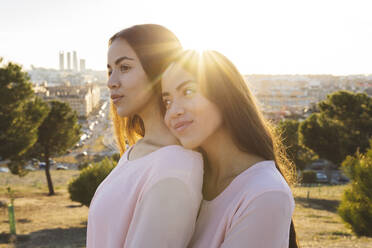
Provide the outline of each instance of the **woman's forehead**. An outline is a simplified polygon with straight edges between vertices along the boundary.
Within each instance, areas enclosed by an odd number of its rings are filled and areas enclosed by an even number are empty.
[[[137,59],[136,53],[135,52],[126,40],[122,39],[117,39],[113,41],[108,50],[108,60],[112,60],[113,63],[117,58],[124,56],[131,57],[129,58]]]
[[[181,81],[190,80],[194,79],[194,76],[183,68],[179,63],[175,62],[171,63],[173,64],[170,64],[163,74],[162,79],[162,81],[171,82],[176,82]]]

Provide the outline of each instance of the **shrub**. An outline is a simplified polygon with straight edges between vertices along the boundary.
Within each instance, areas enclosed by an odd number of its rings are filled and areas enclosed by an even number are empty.
[[[103,160],[106,156],[98,155],[100,154],[95,154],[93,157],[93,161],[95,162],[99,162]]]
[[[342,168],[347,175],[351,180],[350,187],[345,190],[342,200],[338,209],[339,214],[347,226],[358,236],[372,236],[372,163],[372,138],[370,141],[371,148],[364,154],[356,153],[355,157],[349,156],[346,158],[342,164]]]
[[[69,182],[68,186],[68,190],[70,195],[70,199],[73,201],[80,202],[81,204],[89,207],[91,201],[98,186],[106,177],[112,170],[116,166],[116,162],[113,161],[107,158],[98,163],[95,163],[91,166],[89,166],[83,169],[78,177]]]
[[[308,171],[303,171],[302,174],[302,178],[301,182],[304,183],[316,183],[317,179],[316,181],[316,173],[315,171],[307,170]]]
[[[81,170],[82,170],[92,164],[89,162],[82,162],[78,164],[78,169]]]
[[[111,157],[112,160],[118,162],[120,159],[120,154],[118,153],[114,153]]]

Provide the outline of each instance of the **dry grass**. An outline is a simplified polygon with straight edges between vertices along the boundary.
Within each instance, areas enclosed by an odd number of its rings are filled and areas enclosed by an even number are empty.
[[[57,162],[62,163],[75,164],[79,162],[74,156],[70,155],[62,155],[64,156],[56,157],[52,158]]]
[[[365,248],[372,247],[372,238],[365,238],[367,237],[358,238],[348,229],[345,226],[337,213],[337,208],[342,197],[343,191],[348,186],[344,185],[345,186],[328,186],[306,187],[299,187],[293,188],[296,204],[294,215],[294,223],[297,230],[298,239],[300,242],[302,248],[316,248],[314,247],[339,248],[349,247],[358,248]]]
[[[52,177],[57,195],[51,197],[47,196],[46,181],[44,171],[35,171],[22,178],[4,173],[0,173],[0,200],[9,202],[6,192],[6,186],[10,185],[15,192],[16,197],[15,204],[15,212],[17,223],[17,232],[20,240],[14,245],[6,243],[5,236],[9,231],[8,219],[6,209],[0,209],[0,248],[11,247],[23,248],[28,247],[85,247],[86,224],[88,212],[88,208],[80,205],[69,200],[66,184],[72,178],[78,176],[79,171],[52,171]],[[344,248],[348,247],[363,248],[372,247],[372,238],[356,238],[344,225],[336,212],[337,207],[343,191],[346,186],[322,186],[318,187],[297,187],[292,189],[296,200],[296,207],[294,215],[294,221],[301,247],[306,248],[320,247],[329,248]]]
[[[19,248],[28,247],[85,247],[86,221],[87,220],[88,208],[77,203],[71,201],[67,192],[67,182],[78,175],[79,171],[71,171],[51,171],[54,187],[57,194],[54,196],[47,196],[48,191],[46,185],[46,180],[44,171],[35,171],[22,178],[4,173],[0,173],[0,200],[8,202],[8,198],[5,186],[9,185],[15,193],[16,198],[14,202],[15,208],[15,214],[17,223],[16,228],[20,240],[13,245],[6,242],[6,237],[5,233],[9,233],[9,228],[7,212],[5,209],[0,209],[1,214],[0,221],[0,248],[15,247]]]

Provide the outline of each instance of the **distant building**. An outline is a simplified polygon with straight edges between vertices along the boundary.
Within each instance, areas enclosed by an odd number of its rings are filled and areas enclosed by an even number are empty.
[[[91,93],[92,105],[92,109],[93,109],[97,106],[99,105],[101,95],[100,97],[100,87],[98,85],[94,84],[89,84],[91,85],[90,89]]]
[[[34,91],[36,96],[43,98],[47,97],[48,95],[49,97],[49,92],[47,90],[47,85],[48,87],[47,81],[46,83],[45,81],[41,83],[36,85],[33,85],[33,91]]]
[[[35,93],[42,98],[47,101],[54,100],[58,100],[67,103],[72,109],[76,111],[79,117],[88,117],[92,110],[98,106],[100,99],[100,88],[95,84],[87,84],[83,86],[71,86],[67,80],[64,85],[48,87],[49,86],[35,86],[34,89]]]
[[[73,51],[73,69],[76,73],[78,70],[78,65],[77,52],[75,51]]]
[[[60,52],[59,55],[59,69],[60,71],[64,71],[64,52]]]
[[[277,80],[273,81],[269,80],[264,80],[260,82],[259,87],[251,86],[252,90],[254,94],[258,100],[262,110],[265,112],[278,112],[289,111],[293,113],[300,113],[305,107],[309,106],[311,102],[315,101],[316,99],[308,94],[308,90],[310,87],[308,82],[304,81],[299,81],[295,82],[287,80]]]
[[[86,70],[85,65],[85,59],[80,59],[80,71],[83,72]]]
[[[71,53],[69,52],[67,52],[67,70],[71,70]]]
[[[245,78],[249,87],[257,99],[260,107],[266,117],[274,120],[278,120],[291,117],[302,118],[305,109],[308,109],[312,104],[316,103],[325,98],[328,91],[325,91],[323,83],[329,83],[333,85],[334,77],[326,75],[313,76],[303,75],[246,75]]]
[[[364,92],[368,94],[372,94],[372,75],[352,75],[344,76],[322,75],[257,75],[245,75],[245,79],[249,88],[256,97],[261,108],[265,116],[271,119],[278,120],[284,118],[305,118],[313,111],[310,111],[317,103],[325,99],[331,93],[341,90],[348,90],[354,92]]]

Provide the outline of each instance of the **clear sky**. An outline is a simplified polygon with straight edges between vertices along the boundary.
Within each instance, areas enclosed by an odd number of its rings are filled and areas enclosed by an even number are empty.
[[[216,0],[94,0],[0,0],[0,55],[7,61],[11,60],[23,65],[27,70],[32,64],[38,67],[58,68],[58,51],[77,51],[78,57],[86,59],[87,68],[102,70],[106,69],[107,42],[110,36],[122,29],[135,24],[154,23],[166,26],[178,36],[185,48],[213,49],[222,52],[235,63],[243,74],[263,73],[268,74],[372,74],[372,0],[366,0],[227,0],[222,1]]]

